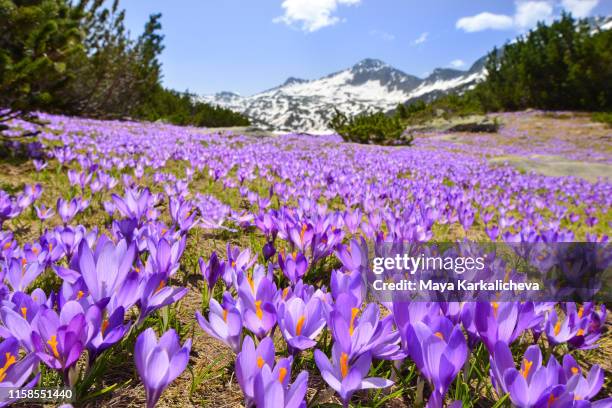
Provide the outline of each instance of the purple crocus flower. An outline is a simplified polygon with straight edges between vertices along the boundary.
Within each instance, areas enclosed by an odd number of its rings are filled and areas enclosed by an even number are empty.
[[[235,353],[239,352],[241,347],[242,325],[242,317],[239,311],[235,306],[228,304],[223,307],[214,299],[211,299],[209,305],[210,309],[208,321],[198,312],[196,312],[196,318],[202,329],[212,336],[222,341],[233,349]]]
[[[278,255],[278,263],[281,270],[286,277],[294,284],[305,275],[308,267],[308,262],[305,256],[300,252],[295,252],[289,256],[285,257],[282,251]]]
[[[48,162],[46,162],[42,160],[35,159],[32,161],[36,171],[39,172],[44,169],[48,166]]]
[[[305,407],[305,396],[307,389],[308,375],[308,371],[302,371],[297,377],[293,384],[290,384],[291,374],[292,357],[288,357],[280,360],[273,368],[267,365],[263,366],[259,374],[255,377],[254,388],[254,398],[255,406],[265,408],[298,408]]]
[[[235,371],[237,380],[245,396],[247,402],[252,402],[255,396],[254,389],[255,378],[260,372],[264,365],[273,366],[275,353],[273,340],[268,337],[263,338],[256,348],[253,339],[249,336],[245,336],[240,353],[236,357]]]
[[[181,348],[178,336],[174,330],[170,329],[160,337],[159,342],[153,328],[148,328],[138,336],[135,344],[134,355],[137,370],[146,390],[147,400],[147,408],[151,408],[155,406],[161,395],[168,385],[178,377],[185,369],[189,361],[189,355],[191,348],[191,339],[186,340]]]
[[[323,378],[329,386],[337,392],[342,400],[345,407],[347,407],[351,397],[354,392],[365,389],[380,388],[391,386],[393,382],[387,379],[376,377],[366,377],[370,369],[372,358],[369,352],[362,354],[354,363],[350,363],[348,354],[342,351],[336,343],[332,348],[332,357],[331,362],[323,352],[316,348],[314,354],[315,362]]]
[[[468,355],[467,344],[460,325],[455,325],[447,318],[442,315],[432,319],[429,324],[418,322],[409,325],[407,334],[409,354],[422,374],[434,387],[432,398],[442,400],[449,386],[464,364]]]
[[[387,316],[380,320],[380,310],[378,305],[374,303],[369,303],[362,312],[355,304],[351,304],[352,296],[348,294],[341,294],[336,301],[335,308],[330,315],[330,327],[336,343],[342,351],[348,354],[351,362],[365,352],[369,352],[372,358],[393,360],[405,357],[400,348],[400,335],[398,331],[393,329],[393,316]]]
[[[224,263],[219,261],[216,252],[213,251],[209,259],[208,263],[205,263],[203,258],[199,258],[199,267],[202,274],[207,283],[208,293],[210,298],[213,292],[214,287],[216,283],[222,274],[224,269]]]
[[[20,260],[12,258],[6,267],[6,271],[5,271],[8,282],[14,291],[24,291],[44,270],[44,266],[37,262],[27,263],[27,261],[24,257]]]
[[[512,367],[506,369],[503,374],[504,387],[510,394],[510,398],[515,405],[520,408],[530,408],[535,406],[545,393],[549,387],[558,384],[558,364],[549,364],[548,368],[542,366],[542,357],[540,349],[536,344],[528,347],[522,360],[520,369],[518,371],[512,363]]]
[[[86,240],[82,240],[79,249],[79,269],[90,294],[95,301],[98,302],[114,295],[123,285],[127,275],[131,268],[135,257],[135,249],[134,244],[128,245],[125,240],[121,240],[116,246],[103,234],[98,241],[94,254],[92,252]]]
[[[68,200],[64,200],[63,198],[59,198],[57,202],[57,211],[64,224],[66,224],[71,221],[80,210],[80,201],[75,198]]]
[[[38,382],[40,378],[40,372],[31,378],[32,373],[38,368],[39,360],[35,353],[29,353],[20,359],[20,346],[18,341],[13,338],[4,339],[0,344],[0,387],[7,388],[16,388],[29,389],[34,387]],[[16,400],[0,400],[0,407],[11,405]]]
[[[129,188],[125,190],[125,196],[123,197],[113,194],[112,196],[116,209],[120,211],[125,217],[131,218],[136,220],[140,220],[152,203],[152,196],[149,189],[138,190]]]
[[[295,297],[281,304],[278,313],[278,323],[282,333],[289,346],[294,349],[303,350],[316,346],[315,339],[326,325],[326,321],[321,302],[318,298],[314,297],[310,298],[308,302],[304,302],[300,297]]]
[[[536,317],[534,311],[534,306],[532,302],[519,303],[517,302],[478,302],[475,307],[474,316],[474,323],[479,335],[489,351],[491,353],[498,341],[503,341],[509,344],[519,337],[525,330],[535,326],[540,322]]]
[[[156,310],[178,301],[187,293],[188,289],[186,288],[167,286],[167,277],[162,273],[158,273],[142,280],[137,292],[140,296],[140,315],[137,324],[141,324],[147,316]]]
[[[87,324],[83,308],[73,301],[66,304],[59,315],[51,309],[46,309],[40,313],[33,328],[32,341],[38,357],[49,367],[63,373],[66,384],[70,384],[68,371],[78,360],[88,341]]]
[[[110,314],[94,305],[91,308],[91,312],[88,310],[86,317],[92,326],[99,329],[92,337],[87,346],[89,353],[89,357],[90,363],[105,350],[121,340],[130,327],[130,323],[124,324],[125,313],[123,307],[118,307]]]
[[[41,207],[35,206],[35,208],[36,212],[39,219],[44,221],[52,217],[55,213],[52,208],[47,208],[43,205],[39,206]]]

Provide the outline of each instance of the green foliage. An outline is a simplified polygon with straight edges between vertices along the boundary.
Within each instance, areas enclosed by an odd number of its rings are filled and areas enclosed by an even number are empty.
[[[461,117],[480,114],[484,113],[483,107],[473,93],[469,92],[462,95],[452,94],[443,96],[429,103],[419,100],[407,105],[398,105],[395,115],[407,125],[416,125],[423,124],[436,118],[440,118],[449,119],[457,116]]]
[[[603,123],[610,127],[612,127],[612,112],[599,112],[592,114],[592,118],[594,121]]]
[[[404,135],[405,126],[401,122],[398,117],[388,116],[381,112],[370,114],[363,114],[349,119],[347,116],[336,109],[333,117],[328,126],[335,130],[346,141],[354,142],[364,144],[397,145],[411,145],[413,137]]]
[[[187,92],[181,93],[176,91],[165,89],[158,85],[150,90],[150,100],[139,107],[136,112],[136,116],[148,120],[160,120],[179,125],[189,125],[215,127],[240,126],[245,126],[249,125],[249,120],[244,116],[231,110],[196,101],[194,95]]]
[[[81,35],[78,19],[78,11],[66,0],[40,0],[24,1],[0,0],[0,25],[2,32],[0,36],[0,109],[0,121],[5,121],[24,112],[40,109],[47,109],[57,103],[56,94],[72,77],[67,65],[74,54],[82,52]]]
[[[561,18],[550,25],[538,24],[537,28],[520,37],[513,43],[505,45],[502,50],[495,49],[489,54],[486,66],[488,73],[487,79],[473,91],[487,110],[518,110],[528,108],[578,110],[609,110],[612,106],[612,31],[593,30],[586,20],[575,20],[568,14],[563,14]]]
[[[161,85],[161,64],[158,58],[164,47],[159,13],[151,15],[141,35],[134,39],[130,37],[124,23],[126,11],[119,8],[119,0],[109,2],[102,0],[81,0],[75,3],[69,0],[34,0],[28,1],[0,0],[0,88],[0,117],[0,122],[16,117],[32,119],[31,113],[39,110],[99,118],[138,118],[152,120],[160,119],[181,125],[218,126],[244,125],[249,123],[245,117],[227,110],[196,102],[191,95],[164,89]]]

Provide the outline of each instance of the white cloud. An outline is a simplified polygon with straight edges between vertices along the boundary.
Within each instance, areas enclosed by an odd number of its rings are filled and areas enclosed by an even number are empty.
[[[547,23],[551,22],[555,16],[554,11],[556,6],[571,12],[576,17],[587,17],[598,4],[600,0],[558,0],[554,3],[553,0],[517,0],[515,3],[515,11],[513,15],[496,14],[485,12],[472,16],[460,18],[456,24],[456,28],[461,29],[467,32],[476,32],[490,29],[497,30],[503,30],[514,29],[520,31],[524,31],[533,28],[539,21],[543,21]]]
[[[563,8],[571,12],[574,17],[580,18],[587,17],[591,12],[598,4],[600,0],[562,0],[561,3]]]
[[[371,36],[373,36],[381,39],[385,41],[392,41],[395,39],[395,35],[392,34],[384,31],[374,29],[369,32]]]
[[[533,27],[540,21],[548,22],[552,19],[553,11],[553,7],[548,1],[521,1],[516,4],[516,10],[514,20],[515,25],[520,29],[528,29]]]
[[[460,18],[456,24],[456,28],[461,29],[467,32],[475,32],[489,29],[500,30],[509,29],[514,26],[514,21],[510,16],[485,12],[473,16]]]
[[[303,31],[313,32],[327,26],[333,25],[341,20],[334,13],[339,5],[355,5],[359,4],[361,0],[284,0],[281,6],[284,10],[284,14],[272,20],[277,23],[282,23],[292,26],[296,24],[300,24]]]
[[[427,41],[429,34],[428,32],[423,32],[419,37],[414,40],[412,44],[415,45],[421,44]]]
[[[456,59],[452,61],[451,60],[450,65],[454,68],[460,68],[464,66],[465,64],[466,63],[462,60],[460,59]]]

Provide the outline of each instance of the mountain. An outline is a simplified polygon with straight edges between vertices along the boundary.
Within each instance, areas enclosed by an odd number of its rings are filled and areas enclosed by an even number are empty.
[[[430,101],[440,96],[450,93],[461,93],[486,77],[485,63],[486,57],[478,59],[467,71],[445,68],[438,68],[425,78],[410,75],[377,59],[364,59],[351,67],[318,79],[309,80],[290,77],[281,85],[254,95],[245,97],[229,92],[225,92],[201,97],[201,101],[222,106],[242,113],[250,117],[255,125],[271,130],[319,134],[331,132],[327,125],[336,108],[350,116],[373,111],[391,111],[400,103],[407,103],[418,100]],[[594,29],[612,29],[612,17],[591,20]]]
[[[419,99],[430,99],[442,94],[470,87],[485,76],[482,63],[477,62],[469,71],[449,69],[436,69],[428,77],[423,79],[406,73],[376,59],[364,59],[351,67],[315,80],[308,80],[290,77],[281,85],[251,96],[244,97],[232,92],[224,92],[201,97],[201,101],[222,106],[246,114],[258,126],[279,131],[293,131],[309,133],[329,133],[327,125],[336,108],[349,115],[381,110],[386,111],[394,109],[397,104]]]

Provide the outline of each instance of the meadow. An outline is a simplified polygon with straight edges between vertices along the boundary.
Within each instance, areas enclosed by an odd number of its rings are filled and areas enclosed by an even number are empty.
[[[413,147],[387,147],[346,143],[338,136],[283,135],[265,137],[155,123],[105,121],[41,114],[45,124],[40,134],[25,139],[18,136],[33,126],[15,119],[5,137],[0,165],[0,253],[2,284],[0,288],[0,380],[5,387],[69,387],[74,390],[73,406],[218,406],[298,407],[302,406],[427,407],[612,407],[612,338],[606,305],[587,302],[380,303],[369,298],[359,271],[360,243],[405,241],[590,242],[607,243],[612,221],[612,179],[612,132],[607,126],[580,115],[532,111],[497,115],[503,126],[499,134],[444,134],[432,132],[416,136]],[[515,166],[529,157],[532,168]],[[544,165],[545,174],[529,171]]]

